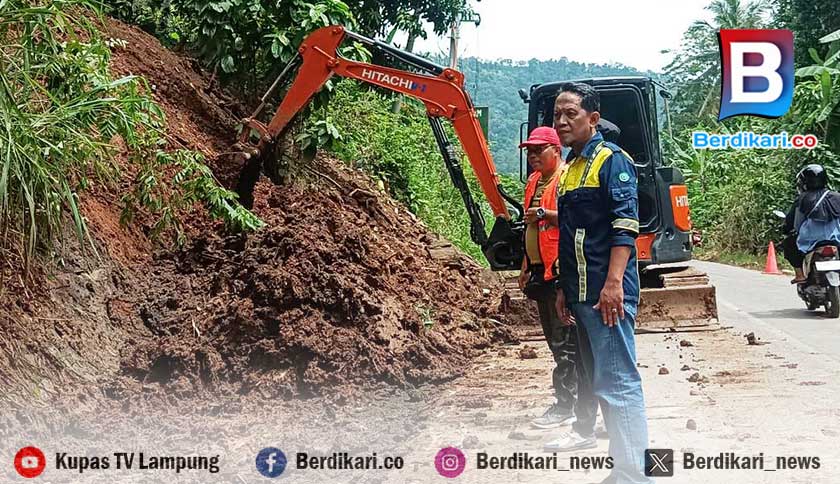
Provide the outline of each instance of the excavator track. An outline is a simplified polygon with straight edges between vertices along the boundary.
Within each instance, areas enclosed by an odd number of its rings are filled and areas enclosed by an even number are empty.
[[[637,332],[668,329],[673,330],[690,330],[694,331],[715,329],[719,326],[715,287],[711,284],[707,274],[693,267],[682,265],[680,266],[652,266],[645,269],[641,275],[642,288],[637,321]]]
[[[693,267],[682,265],[678,266],[652,266],[642,271],[641,276],[642,290],[636,324],[636,333],[664,331],[708,331],[718,329],[719,325],[716,298],[716,288],[711,284],[707,274]],[[505,292],[502,303],[503,310],[517,308],[521,311],[532,311],[534,316],[534,327],[530,329],[519,328],[520,338],[527,341],[539,339],[542,334],[535,307],[519,290],[515,275],[509,275],[505,280]]]

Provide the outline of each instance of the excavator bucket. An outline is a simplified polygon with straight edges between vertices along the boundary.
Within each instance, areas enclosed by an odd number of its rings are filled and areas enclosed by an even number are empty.
[[[680,331],[695,331],[715,329],[719,326],[715,287],[711,285],[707,274],[690,267],[683,266],[679,267],[647,268],[642,276],[643,282],[637,320],[637,331],[672,329]]]

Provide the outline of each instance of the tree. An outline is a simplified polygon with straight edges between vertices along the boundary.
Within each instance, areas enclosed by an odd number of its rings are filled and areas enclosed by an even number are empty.
[[[827,33],[831,32],[840,27],[840,4],[835,0],[776,0],[776,27],[789,29],[795,32],[794,41],[796,64],[805,66],[811,62],[810,49],[815,48],[820,57],[825,57],[829,46],[818,41]]]
[[[701,20],[695,21],[684,34],[681,47],[670,64],[665,69],[665,73],[682,86],[674,105],[678,119],[688,122],[687,118],[702,117],[710,114],[715,96],[720,93],[720,57],[718,41],[718,33],[719,29],[763,28],[762,15],[767,11],[768,5],[762,1],[738,0],[714,0],[707,8],[714,16],[712,22]]]
[[[809,53],[814,64],[797,69],[796,76],[808,80],[816,86],[812,91],[818,93],[818,106],[806,113],[803,121],[815,124],[821,128],[824,139],[835,147],[840,147],[840,30],[837,30],[819,39],[820,44],[827,47],[825,60],[821,59],[818,52],[815,48],[809,48]]]
[[[423,21],[431,24],[434,33],[441,34],[447,31],[453,21],[459,16],[465,16],[472,12],[468,0],[403,0],[399,1],[365,0],[347,0],[346,3],[357,18],[361,32],[373,36],[385,36],[394,26],[409,33],[413,32],[425,38],[427,34],[423,28]]]
[[[426,37],[424,22],[430,22],[435,33],[443,33],[456,17],[472,12],[467,0],[417,0],[401,1],[353,0],[105,0],[112,14],[130,23],[140,25],[162,40],[181,44],[196,54],[225,81],[235,85],[242,95],[252,98],[259,95],[297,51],[298,46],[309,33],[323,26],[340,24],[371,37],[381,37],[397,31],[407,32],[410,37]]]

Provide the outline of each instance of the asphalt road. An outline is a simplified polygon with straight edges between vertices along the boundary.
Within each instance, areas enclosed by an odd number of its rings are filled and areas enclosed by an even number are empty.
[[[824,310],[808,311],[789,282],[792,276],[767,275],[757,271],[708,262],[694,261],[692,264],[708,273],[717,290],[719,317],[722,324],[746,332],[754,331],[761,339],[798,345],[811,353],[825,354],[829,358],[840,363],[840,319],[826,318]]]

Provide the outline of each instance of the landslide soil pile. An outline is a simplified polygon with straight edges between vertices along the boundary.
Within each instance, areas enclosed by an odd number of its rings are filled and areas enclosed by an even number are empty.
[[[264,178],[257,186],[254,209],[268,227],[250,235],[231,235],[200,213],[187,219],[192,242],[182,249],[153,251],[141,230],[114,230],[119,219],[118,192],[89,194],[88,219],[106,262],[93,284],[83,262],[60,278],[64,290],[53,290],[49,283],[32,310],[24,301],[2,314],[9,340],[0,345],[0,361],[8,362],[0,378],[19,386],[29,382],[40,389],[51,388],[47,395],[74,393],[119,399],[162,398],[174,401],[209,393],[234,396],[285,397],[323,395],[342,400],[383,382],[403,386],[448,380],[462,373],[471,357],[488,345],[513,338],[504,321],[523,318],[521,314],[498,314],[503,289],[499,279],[431,233],[403,207],[378,191],[367,176],[329,157],[320,156],[290,184],[277,187]],[[245,112],[239,103],[218,89],[193,61],[175,54],[138,29],[110,20],[107,34],[127,43],[113,52],[112,69],[116,75],[143,75],[167,116],[171,144],[204,152],[218,179],[232,188],[241,167],[224,155],[234,141],[236,120]],[[21,352],[27,353],[28,367],[13,368]],[[38,336],[22,341],[33,325]]]
[[[338,186],[312,179],[281,188],[262,182],[258,187],[255,210],[269,225],[266,229],[248,236],[211,236],[199,238],[186,250],[165,255],[156,264],[155,284],[139,310],[144,322],[154,336],[127,344],[123,366],[124,376],[112,391],[128,395],[142,393],[139,386],[162,385],[172,394],[187,396],[197,391],[289,397],[322,394],[325,387],[340,387],[330,395],[344,398],[377,381],[403,386],[443,381],[460,375],[477,350],[512,337],[497,314],[500,294],[497,280],[414,221],[405,209],[368,191],[365,178],[340,167],[333,159],[321,158],[318,163],[336,167],[327,171]]]

